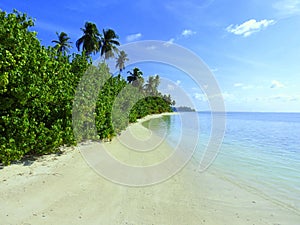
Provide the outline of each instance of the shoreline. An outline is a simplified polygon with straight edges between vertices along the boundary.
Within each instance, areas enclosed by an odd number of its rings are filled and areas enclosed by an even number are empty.
[[[100,176],[88,166],[76,146],[64,149],[60,156],[52,155],[43,156],[35,161],[22,164],[13,164],[0,170],[0,221],[4,224],[56,224],[58,220],[60,224],[137,224],[148,225],[152,224],[193,225],[205,224],[209,225],[238,224],[298,224],[300,216],[285,209],[278,207],[270,202],[252,193],[217,176],[209,169],[203,173],[197,172],[197,162],[194,158],[178,173],[163,183],[145,187],[132,187],[115,184]],[[151,164],[155,160],[160,161],[166,155],[152,153],[148,159],[141,160],[136,152],[129,155],[118,150],[125,148],[118,143],[117,138],[110,143],[105,143],[110,153],[130,163]],[[130,124],[129,129],[136,131],[141,137],[150,130],[142,126],[143,121],[162,116],[164,114],[155,114],[141,119],[136,123]],[[167,148],[164,144],[160,153],[169,153]]]

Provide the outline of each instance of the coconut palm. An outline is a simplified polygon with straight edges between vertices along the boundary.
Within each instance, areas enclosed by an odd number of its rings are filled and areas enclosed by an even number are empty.
[[[58,38],[58,40],[52,40],[53,43],[55,43],[57,44],[53,47],[58,50],[56,51],[64,54],[67,52],[69,52],[69,48],[71,48],[71,45],[69,44],[73,43],[69,41],[70,39],[66,33],[65,32],[61,32],[60,35],[57,31],[56,33]]]
[[[159,75],[157,75],[154,77],[154,81],[152,82],[154,82],[153,87],[154,85],[153,89],[154,87],[153,91],[154,89],[154,94],[157,94],[158,92],[158,87],[160,83],[160,80]]]
[[[141,78],[142,78],[143,73],[139,69],[135,67],[133,70],[133,72],[130,71],[126,72],[130,74],[131,75],[127,76],[127,79],[128,83],[132,83],[137,80]]]
[[[104,30],[103,28],[103,35],[99,42],[99,45],[101,49],[100,54],[102,57],[104,54],[104,58],[107,59],[113,57],[114,57],[114,53],[118,53],[118,48],[115,46],[119,46],[120,44],[116,39],[120,38],[117,35],[114,30],[110,29]]]
[[[118,58],[116,58],[117,62],[116,60],[116,68],[119,68],[120,72],[125,69],[125,61],[126,61],[130,60],[127,57],[127,53],[126,55],[125,51],[122,50],[118,55]]]
[[[154,76],[150,76],[148,79],[147,83],[144,85],[144,89],[146,92],[147,93],[151,95],[156,95],[158,94],[158,90],[157,90],[159,83],[159,77],[157,74],[154,78]]]
[[[153,78],[151,75],[148,79],[147,83],[144,85],[144,89],[146,93],[151,94],[152,92],[152,90],[153,86],[152,88],[153,84]]]
[[[90,22],[86,22],[84,28],[80,28],[83,32],[84,33],[82,37],[79,38],[76,42],[76,46],[79,52],[80,51],[80,47],[82,44],[82,50],[85,51],[86,55],[90,55],[92,53],[96,54],[99,51],[100,47],[101,36],[97,28],[96,24]]]

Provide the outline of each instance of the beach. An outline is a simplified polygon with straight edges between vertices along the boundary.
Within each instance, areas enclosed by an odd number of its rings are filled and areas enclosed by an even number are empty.
[[[179,172],[166,181],[156,184],[143,187],[134,187],[118,184],[101,176],[89,166],[77,147],[64,148],[62,155],[50,155],[41,157],[34,161],[27,160],[20,163],[5,167],[0,170],[0,224],[90,224],[117,225],[121,224],[144,225],[196,225],[203,224],[212,225],[267,224],[276,225],[299,224],[300,216],[292,211],[249,191],[237,183],[233,183],[210,168],[202,173],[197,172],[198,164],[194,158]],[[112,142],[104,144],[105,148],[116,158],[130,164],[145,166],[164,160],[173,150],[167,143],[163,143],[154,151],[149,152],[149,156],[141,159],[141,153],[121,151],[124,147],[114,138]],[[161,116],[159,115],[146,117],[128,128],[137,134],[141,140],[148,135],[150,131],[141,125],[143,121]],[[92,148],[95,143],[91,142],[83,145]]]

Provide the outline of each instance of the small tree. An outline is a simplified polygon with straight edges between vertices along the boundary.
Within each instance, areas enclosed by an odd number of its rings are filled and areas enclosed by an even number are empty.
[[[110,29],[104,30],[103,28],[103,35],[99,42],[99,47],[101,48],[100,53],[101,57],[102,56],[104,55],[104,59],[108,59],[112,57],[114,57],[114,53],[118,53],[118,48],[115,46],[119,46],[121,44],[116,40],[119,39],[118,35],[116,34],[114,30]]]
[[[84,53],[87,55],[89,55],[93,53],[95,54],[100,50],[101,36],[97,28],[96,24],[90,22],[86,22],[84,28],[80,28],[83,32],[84,33],[82,37],[79,38],[76,42],[76,46],[79,52],[80,50],[80,46],[82,46],[82,50],[86,52]]]
[[[138,85],[141,81],[143,79],[142,76],[143,74],[141,70],[140,72],[140,69],[136,67],[133,70],[133,72],[129,71],[127,73],[131,74],[128,76],[127,77],[128,84],[129,83],[133,84],[133,86],[138,86]]]
[[[127,53],[126,55],[125,51],[122,50],[122,52],[121,50],[118,56],[119,57],[115,59],[117,60],[116,63],[116,68],[118,68],[120,72],[121,73],[125,68],[125,62],[129,60],[127,57]]]
[[[53,47],[58,50],[56,51],[59,53],[61,53],[66,54],[64,53],[69,52],[69,50],[71,47],[72,42],[69,41],[70,39],[66,33],[65,32],[61,32],[60,35],[57,31],[56,33],[58,38],[58,40],[53,40],[52,42],[57,44]]]

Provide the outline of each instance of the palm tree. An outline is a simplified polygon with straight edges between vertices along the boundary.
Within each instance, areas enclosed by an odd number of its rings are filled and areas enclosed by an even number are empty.
[[[144,85],[145,92],[151,95],[153,95],[154,83],[154,77],[152,76],[151,75],[148,79],[147,83]]]
[[[127,53],[126,55],[125,51],[122,50],[122,52],[121,50],[118,56],[119,57],[115,59],[117,60],[116,63],[116,68],[119,68],[120,72],[125,69],[125,61],[126,61],[130,60],[127,57]]]
[[[133,70],[133,72],[130,71],[126,72],[130,74],[127,78],[128,83],[132,83],[132,85],[137,87],[138,86],[143,83],[143,79],[142,77],[143,73],[139,69],[135,67]]]
[[[175,105],[175,101],[174,100],[172,101],[170,94],[166,95],[163,95],[163,99],[170,105],[174,105],[173,104]]]
[[[96,24],[90,22],[86,22],[84,28],[80,28],[83,32],[84,33],[82,37],[79,38],[76,42],[76,46],[78,50],[79,51],[80,51],[80,47],[82,44],[82,50],[85,51],[86,55],[90,55],[91,53],[95,53],[94,54],[98,52],[100,48],[100,45],[99,45],[101,38],[101,36],[97,28]]]
[[[157,94],[158,92],[158,87],[160,83],[160,80],[159,75],[156,75],[153,82],[154,82],[153,87],[154,85],[154,91],[155,93],[153,94]]]
[[[65,54],[67,52],[69,52],[69,48],[71,48],[71,45],[69,44],[73,43],[68,40],[70,40],[70,36],[69,38],[68,36],[65,32],[61,32],[60,35],[57,31],[56,33],[58,38],[58,40],[52,40],[53,43],[55,43],[57,44],[53,47],[58,50],[57,51],[57,52]]]
[[[116,39],[120,38],[117,35],[114,30],[110,29],[104,30],[103,28],[103,36],[99,42],[99,47],[100,45],[101,49],[100,53],[102,57],[104,54],[104,58],[107,59],[113,57],[115,52],[117,53],[118,52],[118,48],[115,46],[119,46],[120,44]]]
[[[149,77],[147,82],[144,86],[144,88],[146,92],[147,93],[151,95],[156,95],[158,94],[158,90],[157,90],[159,83],[159,77],[158,75],[154,76],[156,77],[152,76]]]

